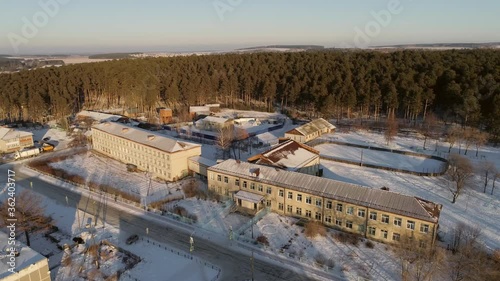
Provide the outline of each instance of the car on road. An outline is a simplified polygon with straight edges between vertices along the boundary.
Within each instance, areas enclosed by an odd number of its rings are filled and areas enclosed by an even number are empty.
[[[135,234],[127,238],[126,243],[128,245],[130,245],[136,242],[139,238],[139,236]]]
[[[46,138],[41,139],[44,141],[48,141],[52,138],[49,137],[46,137]]]

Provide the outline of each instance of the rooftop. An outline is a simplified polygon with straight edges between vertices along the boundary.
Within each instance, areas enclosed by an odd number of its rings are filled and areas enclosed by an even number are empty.
[[[138,143],[142,144],[172,153],[180,151],[184,151],[198,147],[202,145],[177,140],[169,137],[135,127],[131,127],[120,123],[106,122],[93,126],[92,129],[103,131],[113,135],[119,137]]]
[[[295,171],[305,166],[306,164],[319,157],[319,151],[295,141],[286,139],[288,140],[279,144],[267,151],[249,158],[247,162],[258,164],[275,166],[293,171]]]
[[[15,139],[16,138],[28,136],[32,136],[33,134],[30,132],[26,132],[17,130],[10,128],[0,128],[0,139],[5,140]]]
[[[86,117],[90,117],[95,120],[98,121],[104,122],[107,121],[115,121],[121,118],[123,116],[111,114],[98,112],[92,111],[83,110],[77,114],[77,117],[83,116]]]
[[[393,192],[356,185],[300,173],[287,171],[275,168],[229,159],[214,166],[208,168],[209,171],[221,172],[221,173],[276,186],[279,186],[311,194],[370,208],[432,222],[438,222],[440,211],[442,206],[422,199]]]
[[[224,124],[228,121],[229,121],[229,119],[220,117],[212,116],[208,116],[203,119],[201,119],[205,122],[210,122]]]
[[[326,129],[332,130],[336,129],[336,127],[327,121],[322,118],[318,118],[310,122],[287,132],[285,133],[293,134],[304,135],[309,135],[315,132],[322,131]]]
[[[19,255],[16,259],[16,266],[15,271],[18,272],[31,265],[39,262],[45,259],[45,257],[20,242],[16,242],[16,246],[19,253]],[[6,249],[12,247],[7,243],[8,239],[8,235],[5,233],[0,231],[0,246],[3,248],[0,248],[0,280],[12,274],[12,273],[7,270],[11,267],[7,264],[9,257],[5,256],[10,253],[5,251]]]

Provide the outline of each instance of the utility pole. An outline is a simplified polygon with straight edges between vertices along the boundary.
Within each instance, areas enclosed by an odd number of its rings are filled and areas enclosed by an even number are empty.
[[[254,281],[254,253],[252,249],[251,264],[251,271],[252,281]]]
[[[362,166],[363,162],[363,149],[361,149],[361,155],[360,162],[360,166]]]

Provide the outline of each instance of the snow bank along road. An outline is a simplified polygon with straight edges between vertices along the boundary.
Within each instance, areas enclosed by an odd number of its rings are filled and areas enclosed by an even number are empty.
[[[66,204],[66,196],[71,207],[75,207],[78,201],[78,207],[94,215],[97,209],[100,219],[104,217],[105,222],[114,226],[127,233],[137,233],[163,243],[168,244],[185,251],[189,250],[189,239],[191,227],[180,227],[166,222],[163,217],[159,218],[134,207],[118,205],[114,202],[100,202],[96,196],[86,192],[79,192],[44,181],[38,175],[29,175],[24,168],[14,167],[16,174],[16,180],[19,185],[30,186],[29,181],[33,182],[34,191],[62,204]],[[219,280],[251,280],[251,271],[250,256],[248,252],[244,253],[239,249],[224,247],[214,241],[210,241],[211,237],[199,237],[195,236],[195,248],[194,255],[223,269]],[[295,272],[277,262],[269,260],[262,260],[257,253],[254,262],[255,280],[316,280],[307,274],[307,269],[302,269],[295,264]],[[12,164],[0,165],[0,174],[6,174],[8,169],[13,169]]]

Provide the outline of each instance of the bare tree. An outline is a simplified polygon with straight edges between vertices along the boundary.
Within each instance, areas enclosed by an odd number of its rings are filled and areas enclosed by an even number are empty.
[[[231,146],[234,139],[234,127],[232,126],[224,126],[220,128],[219,127],[218,132],[217,142],[216,144],[222,153],[222,158],[226,160],[228,153],[230,156],[230,152],[229,150]]]
[[[426,281],[437,280],[436,276],[441,269],[441,265],[445,259],[445,254],[443,249],[439,248],[432,248],[428,246],[422,245],[412,237],[404,236],[395,248],[395,253],[400,262],[401,270],[401,279],[405,281],[407,280]]]
[[[384,136],[387,143],[388,146],[394,139],[398,132],[398,125],[397,120],[393,117],[391,117],[387,119],[386,126],[386,130]]]
[[[455,203],[458,197],[467,186],[470,180],[474,174],[474,170],[472,165],[470,161],[466,158],[460,155],[452,154],[454,155],[450,155],[449,162],[449,166],[447,174],[449,180],[456,184],[449,186],[449,190],[450,190],[453,196],[452,203]]]
[[[467,155],[469,147],[473,144],[476,138],[475,134],[476,134],[475,130],[474,129],[470,127],[466,127],[463,131],[462,134],[462,138],[465,142],[465,150],[464,155]]]
[[[489,134],[486,132],[482,132],[476,129],[474,131],[474,136],[473,141],[475,145],[476,149],[476,157],[478,157],[478,152],[480,147],[484,146],[487,142],[489,137]]]
[[[43,231],[49,229],[52,225],[52,218],[48,217],[44,215],[45,210],[42,204],[42,198],[29,190],[24,190],[16,197],[15,206],[15,212],[11,212],[9,211],[11,201],[8,200],[2,204],[0,204],[0,226],[4,227],[9,225],[8,220],[13,218],[17,219],[16,224],[16,232],[20,233],[24,232],[27,246],[30,246],[30,238],[29,234]]]
[[[426,145],[428,138],[430,138],[434,137],[436,128],[437,120],[436,116],[434,114],[430,113],[423,123],[422,126],[419,131],[424,136],[424,140],[423,149],[424,151],[426,149]]]
[[[497,172],[495,164],[489,161],[484,161],[482,162],[481,162],[478,168],[479,173],[481,174],[484,180],[484,188],[483,193],[486,193],[487,186],[491,177],[495,175]]]
[[[451,150],[459,138],[460,134],[460,130],[456,128],[453,127],[449,129],[447,133],[446,140],[449,144],[449,148],[448,153],[452,152],[451,151]]]
[[[493,195],[494,194],[495,184],[498,178],[500,178],[500,172],[496,171],[493,175],[492,180],[492,184],[491,195]]]

